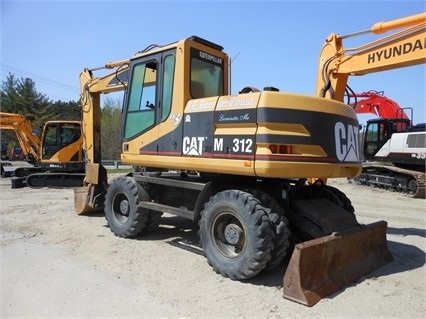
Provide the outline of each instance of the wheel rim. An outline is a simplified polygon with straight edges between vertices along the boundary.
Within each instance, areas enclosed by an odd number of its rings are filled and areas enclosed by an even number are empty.
[[[112,203],[112,208],[114,217],[120,224],[124,224],[128,221],[129,217],[130,206],[128,198],[123,193],[119,193],[114,196]]]
[[[246,233],[243,224],[236,214],[228,211],[224,211],[217,215],[213,222],[211,230],[211,237],[213,238],[213,242],[217,250],[225,257],[230,259],[234,259],[239,257],[244,252],[246,245]]]

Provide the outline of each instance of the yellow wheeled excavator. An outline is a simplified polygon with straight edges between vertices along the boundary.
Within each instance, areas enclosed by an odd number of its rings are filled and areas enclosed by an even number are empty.
[[[221,46],[196,36],[193,36],[164,46],[151,45],[131,58],[105,64],[104,68],[112,70],[109,74],[101,76],[93,75],[100,68],[84,69],[80,76],[81,97],[83,114],[82,127],[87,164],[84,186],[75,189],[75,208],[77,215],[100,211],[104,213],[109,227],[117,237],[133,237],[157,230],[163,213],[174,214],[198,222],[200,245],[208,263],[219,275],[237,280],[245,280],[281,264],[287,255],[292,254],[283,279],[283,297],[310,306],[379,268],[392,260],[386,241],[387,222],[381,220],[365,226],[357,221],[350,199],[338,189],[326,184],[329,178],[358,176],[362,169],[359,142],[359,124],[354,110],[343,102],[344,91],[333,82],[326,86],[335,90],[333,96],[310,96],[281,92],[275,87],[266,87],[261,91],[250,87],[242,88],[238,94],[229,94],[229,58]],[[108,181],[106,170],[101,164],[100,95],[125,90],[123,106],[121,161],[138,169],[132,173]]]
[[[34,165],[15,168],[13,172],[12,183],[12,188],[18,188],[26,186],[33,187],[76,187],[82,185],[85,174],[85,164],[83,158],[83,148],[82,150],[83,139],[81,135],[81,121],[75,121],[64,120],[56,121],[48,121],[44,125],[40,135],[36,134],[32,123],[24,116],[20,114],[0,112],[0,129],[6,129],[14,131],[20,145],[23,150],[27,160]]]

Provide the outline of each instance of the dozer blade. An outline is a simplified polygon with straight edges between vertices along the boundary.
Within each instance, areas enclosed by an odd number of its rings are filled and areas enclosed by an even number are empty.
[[[310,307],[323,298],[339,291],[348,285],[357,282],[361,277],[365,276],[393,260],[392,256],[388,249],[386,237],[387,224],[384,220],[378,222],[322,237],[295,245],[293,253],[283,279],[283,297]]]

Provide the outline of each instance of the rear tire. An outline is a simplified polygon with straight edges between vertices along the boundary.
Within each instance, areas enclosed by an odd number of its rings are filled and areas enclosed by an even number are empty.
[[[199,223],[199,235],[204,254],[210,266],[222,276],[240,280],[250,278],[256,275],[265,268],[271,257],[271,252],[273,248],[272,237],[272,228],[265,207],[251,194],[238,190],[226,190],[213,196],[202,211]]]
[[[333,201],[334,202],[345,209],[346,210],[351,213],[354,214],[355,210],[350,200],[343,192],[336,188],[325,184],[324,188],[332,193],[337,197],[337,202],[335,198]],[[329,198],[331,197],[326,197]]]
[[[108,225],[112,232],[117,236],[126,238],[133,237],[139,234],[145,227],[147,219],[146,215],[138,206],[139,199],[137,183],[130,177],[119,177],[113,181],[111,185],[108,187],[105,198],[104,210]]]
[[[292,190],[292,197],[294,200],[299,199],[324,198],[326,198],[347,211],[353,214],[355,210],[351,203],[350,199],[340,190],[332,186],[328,185],[314,184],[315,185],[304,186],[298,189]]]
[[[291,223],[293,239],[292,240],[294,244],[329,235],[335,231],[342,231],[343,224],[347,227],[352,227],[358,224],[351,201],[347,198],[345,194],[336,188],[328,185],[318,184],[314,184],[291,189],[291,200],[289,213],[288,217]],[[328,214],[326,221],[317,214],[308,210],[315,209],[315,200],[320,200],[324,199],[338,207]]]

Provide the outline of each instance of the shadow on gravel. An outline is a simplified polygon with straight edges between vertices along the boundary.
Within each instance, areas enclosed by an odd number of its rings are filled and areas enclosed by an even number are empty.
[[[388,247],[393,257],[393,261],[381,267],[372,273],[361,278],[355,283],[349,285],[330,297],[331,299],[334,295],[342,293],[348,286],[355,286],[367,279],[378,278],[394,274],[410,271],[419,268],[424,267],[425,263],[425,252],[417,247],[412,245],[392,241],[388,241]],[[274,269],[269,271],[263,271],[258,275],[242,282],[250,284],[271,287],[275,287],[278,289],[282,288],[284,274],[287,268],[291,254],[290,252],[281,264]]]
[[[105,214],[102,212],[97,212],[93,213],[87,213],[81,216],[84,218],[98,218],[100,217],[105,218]]]
[[[163,216],[159,228],[152,233],[142,234],[134,238],[134,240],[148,241],[155,241],[162,240],[171,245],[202,256],[203,254],[202,248],[200,247],[198,233],[198,225],[193,223],[192,221],[178,216]],[[283,283],[283,278],[284,272],[290,259],[286,259],[276,268],[269,271],[264,271],[252,278],[240,282],[250,284],[264,286],[281,288]]]
[[[199,244],[198,229],[198,225],[193,223],[191,220],[176,216],[163,216],[159,228],[149,233],[144,233],[132,239],[144,241],[156,241],[163,240],[169,244],[188,251],[201,255],[203,254],[202,250]]]
[[[388,227],[387,232],[387,233],[392,235],[411,236],[417,236],[425,238],[426,236],[426,232],[424,229],[412,228],[400,228]]]
[[[199,244],[198,229],[198,225],[187,219],[177,216],[163,216],[159,228],[151,233],[142,234],[132,239],[134,240],[149,241],[156,241],[163,240],[167,243],[176,247],[199,255],[203,255],[202,249]],[[404,272],[423,267],[425,264],[425,252],[416,246],[388,240],[388,247],[392,255],[394,260],[368,275],[360,279],[355,285],[360,283],[365,279],[381,277]],[[281,290],[283,283],[283,277],[289,262],[291,255],[290,251],[285,259],[274,269],[267,271],[263,271],[255,277],[242,281],[243,283],[269,287],[275,287]],[[405,236],[410,235],[425,237],[424,231],[414,228],[389,228],[387,233],[391,234]],[[91,214],[90,217],[103,217],[103,214]]]
[[[389,275],[408,271],[423,267],[426,261],[425,258],[425,252],[421,249],[413,245],[396,242],[388,240],[388,247],[394,259],[393,261],[374,272],[371,277],[376,277],[385,276]]]

